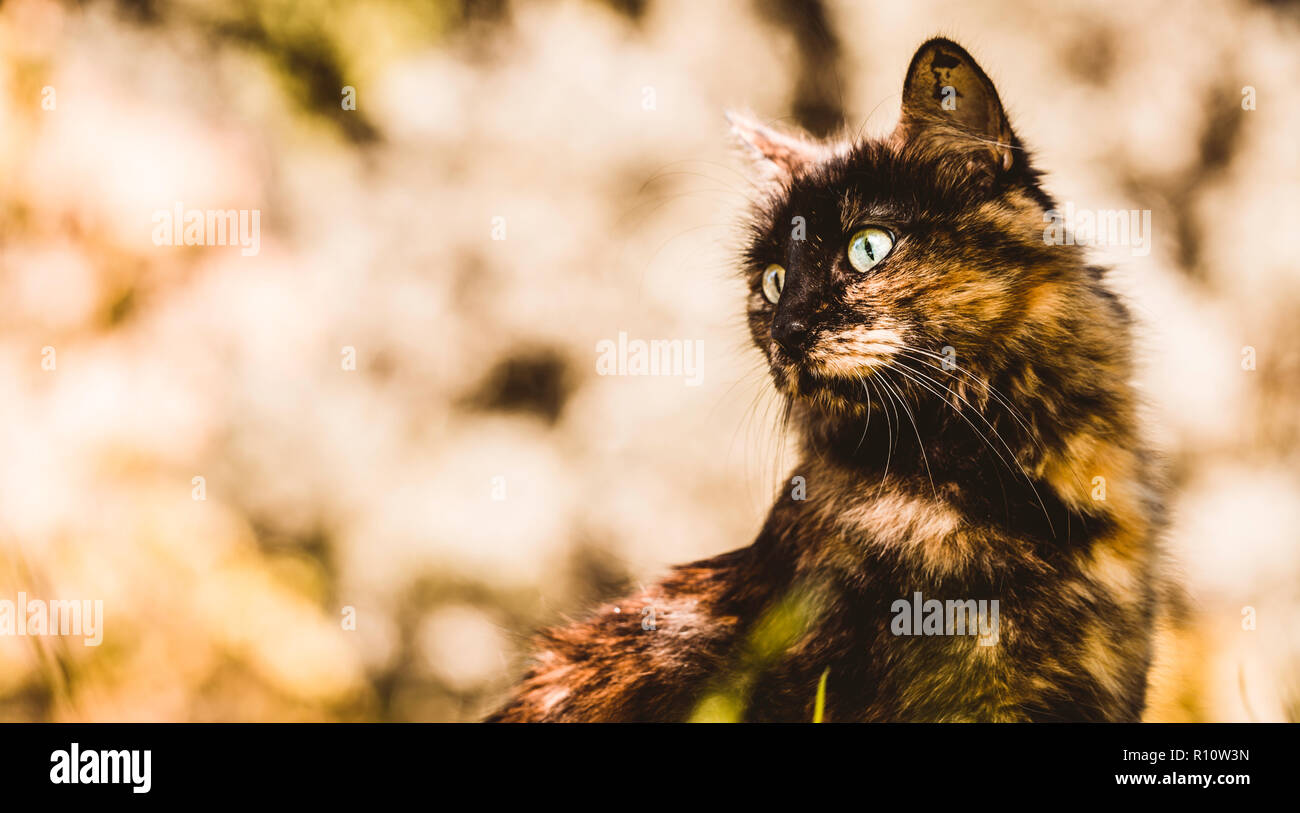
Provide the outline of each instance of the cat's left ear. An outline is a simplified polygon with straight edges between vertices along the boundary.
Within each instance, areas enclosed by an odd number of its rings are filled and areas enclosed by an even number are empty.
[[[829,148],[802,134],[787,133],[762,123],[748,115],[729,111],[725,114],[734,135],[755,163],[759,174],[763,180],[783,183],[788,181],[802,168],[826,159],[832,152]]]
[[[1009,172],[1016,162],[1019,145],[992,82],[976,62],[960,45],[943,38],[934,38],[921,45],[909,65],[903,91],[902,114],[894,137],[902,141],[922,141],[963,153],[971,160],[983,163],[994,171]]]

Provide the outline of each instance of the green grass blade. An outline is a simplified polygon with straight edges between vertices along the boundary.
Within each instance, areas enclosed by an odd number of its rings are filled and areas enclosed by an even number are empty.
[[[812,723],[823,723],[827,680],[829,675],[829,666],[823,672],[819,680],[816,696]]]

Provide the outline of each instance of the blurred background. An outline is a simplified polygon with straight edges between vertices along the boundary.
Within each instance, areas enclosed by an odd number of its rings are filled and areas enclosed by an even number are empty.
[[[1142,321],[1142,383],[1175,488],[1169,553],[1188,590],[1188,610],[1154,680],[1150,720],[1300,720],[1300,258],[1292,236],[1300,213],[1299,8],[1284,2],[971,3],[724,0],[156,1],[5,0],[0,14],[0,596],[104,600],[104,641],[0,636],[0,721],[476,720],[520,673],[527,636],[683,563],[750,543],[790,460],[763,369],[743,327],[743,290],[731,267],[750,190],[721,113],[731,106],[824,135],[841,127],[882,135],[895,123],[904,68],[918,43],[940,32],[961,41],[987,69],[1056,197],[1082,208],[1152,210],[1153,250],[1097,249]],[[237,247],[154,245],[152,216],[180,202],[185,208],[260,210],[260,252],[245,257]],[[676,377],[598,376],[595,346],[627,337],[703,341],[700,387]]]

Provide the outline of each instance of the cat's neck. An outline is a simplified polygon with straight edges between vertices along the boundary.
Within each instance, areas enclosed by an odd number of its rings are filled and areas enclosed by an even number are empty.
[[[796,408],[796,426],[805,457],[833,464],[851,477],[855,472],[864,479],[923,477],[935,483],[960,486],[990,469],[1031,469],[1041,457],[1046,444],[1055,441],[1032,432],[1029,424],[1009,410],[996,405],[983,410],[957,409],[934,398],[919,403],[894,400],[873,403],[866,412],[832,414]]]
[[[791,475],[805,477],[807,500],[792,506],[791,526],[819,529],[799,536],[820,562],[827,550],[815,550],[827,540],[856,537],[880,543],[874,550],[909,551],[922,558],[908,561],[934,573],[961,562],[985,565],[1001,558],[995,546],[1026,544],[1039,549],[1085,544],[1092,535],[1119,527],[1138,527],[1147,520],[1145,465],[1133,437],[1128,407],[1111,409],[1104,418],[1079,414],[1078,419],[1048,423],[1026,410],[991,402],[982,410],[956,410],[935,398],[916,403],[875,404],[868,415],[833,415],[794,408],[804,454]],[[833,554],[842,562],[853,562],[853,546]],[[970,545],[969,556],[952,559],[951,552]],[[1034,426],[1051,426],[1051,432],[1036,431]]]

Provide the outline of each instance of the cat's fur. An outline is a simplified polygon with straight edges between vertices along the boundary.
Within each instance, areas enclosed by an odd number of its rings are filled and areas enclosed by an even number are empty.
[[[493,721],[671,721],[729,715],[756,721],[810,721],[823,674],[825,719],[834,721],[1137,720],[1142,714],[1151,659],[1161,493],[1140,436],[1131,376],[1130,316],[1077,246],[1044,242],[1044,212],[1053,206],[1009,124],[991,81],[961,47],[939,38],[921,46],[907,71],[900,124],[888,139],[826,145],[735,117],[735,130],[757,159],[771,194],[756,215],[745,260],[750,328],[800,435],[806,496],[793,487],[779,498],[752,546],[680,568],[645,592],[602,608],[587,621],[542,634],[531,669]],[[962,634],[895,635],[896,601],[923,599],[1000,602],[996,643]],[[891,253],[866,275],[849,266],[845,252],[851,233],[866,224],[888,227],[897,238]],[[760,276],[772,262],[786,266],[785,286],[775,307],[764,298]],[[775,324],[803,321],[807,341],[788,351],[773,338]],[[805,219],[806,240],[793,239],[796,217]]]

